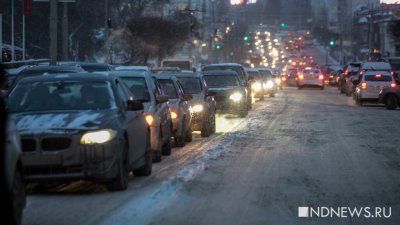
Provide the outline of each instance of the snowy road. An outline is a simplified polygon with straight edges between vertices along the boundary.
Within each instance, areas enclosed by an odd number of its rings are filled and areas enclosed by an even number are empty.
[[[210,138],[202,139],[197,135],[193,142],[182,148],[173,148],[173,154],[154,166],[154,173],[150,178],[131,178],[128,190],[121,192],[107,192],[101,185],[79,182],[54,188],[46,191],[37,191],[30,195],[24,213],[24,225],[59,225],[82,224],[88,225],[133,224],[196,225],[225,224],[378,224],[400,224],[400,111],[388,111],[381,107],[372,106],[360,107],[356,106],[351,99],[339,94],[335,88],[328,88],[324,91],[311,89],[298,90],[288,86],[274,98],[269,98],[262,102],[258,102],[246,119],[218,117],[218,134]],[[370,219],[360,218],[297,218],[297,210],[299,206],[328,207],[350,206],[355,207],[391,207],[391,218]]]

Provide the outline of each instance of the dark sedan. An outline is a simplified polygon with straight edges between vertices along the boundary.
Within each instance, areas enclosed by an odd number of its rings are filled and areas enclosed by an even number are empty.
[[[22,162],[27,180],[39,182],[76,180],[83,179],[104,182],[109,190],[123,190],[127,188],[129,171],[133,171],[135,175],[142,176],[151,174],[152,166],[152,157],[149,145],[149,129],[143,114],[143,104],[136,100],[124,83],[117,77],[104,75],[70,74],[58,74],[22,79],[10,92],[7,99],[8,109],[16,123],[17,128],[21,135],[22,143]]]

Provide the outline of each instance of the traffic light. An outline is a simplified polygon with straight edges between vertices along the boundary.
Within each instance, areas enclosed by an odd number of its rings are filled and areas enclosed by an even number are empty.
[[[248,36],[247,34],[243,36],[243,40],[247,42],[248,40],[249,42],[249,34]]]
[[[282,27],[286,27],[286,24],[287,23],[283,22],[279,25]]]
[[[215,45],[215,49],[219,49],[217,50],[221,49],[221,45],[218,43],[216,44]]]
[[[332,47],[335,45],[335,41],[334,40],[330,40],[329,42],[329,46]]]

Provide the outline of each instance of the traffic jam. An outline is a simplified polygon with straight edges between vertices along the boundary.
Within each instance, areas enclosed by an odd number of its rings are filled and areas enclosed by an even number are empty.
[[[212,56],[185,57],[183,51],[145,63],[120,63],[104,60],[38,60],[12,61],[4,63],[0,87],[4,128],[3,184],[7,199],[4,204],[8,215],[6,224],[24,225],[85,224],[89,225],[132,224],[399,224],[400,218],[400,146],[398,109],[400,105],[400,58],[369,52],[365,58],[337,56],[338,42],[323,42],[318,31],[299,26],[289,26],[284,22],[271,25],[251,23],[242,34],[231,34],[240,24],[230,22],[212,34],[210,43],[189,42],[193,56],[194,46],[205,49],[212,45]],[[236,43],[229,48],[229,40]]]

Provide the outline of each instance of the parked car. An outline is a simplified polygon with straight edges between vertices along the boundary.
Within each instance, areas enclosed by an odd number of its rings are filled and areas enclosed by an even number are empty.
[[[216,132],[216,102],[214,98],[215,92],[209,90],[208,86],[202,74],[196,73],[178,73],[174,75],[177,77],[181,84],[184,92],[193,96],[193,98],[190,102],[192,107],[193,115],[191,122],[191,127],[192,131],[200,131],[202,137],[208,137],[212,134]]]
[[[159,83],[161,87],[169,98],[169,103],[168,103],[171,115],[172,123],[172,135],[174,138],[175,146],[180,147],[185,146],[185,142],[192,142],[192,133],[191,126],[192,114],[190,100],[192,100],[192,95],[185,93],[179,81],[174,74],[162,74],[155,76]]]
[[[82,179],[103,182],[109,190],[123,190],[127,188],[129,171],[138,176],[147,176],[151,174],[152,168],[152,157],[149,142],[149,128],[143,114],[143,104],[134,97],[122,80],[114,76],[109,76],[101,74],[93,74],[89,76],[85,74],[54,74],[56,75],[41,76],[23,79],[10,91],[7,100],[8,111],[16,122],[16,126],[21,136],[22,150],[22,163],[27,181],[43,182],[54,181],[65,181]]]
[[[80,67],[87,72],[91,73],[94,72],[110,71],[113,70],[112,66],[108,64],[104,63],[86,62],[63,62],[59,64],[61,65],[70,66],[78,66]]]
[[[362,105],[366,102],[372,102],[370,101],[377,102],[380,96],[380,92],[384,89],[390,87],[395,87],[396,84],[392,75],[387,71],[366,71],[361,77],[356,87],[355,96],[355,100],[358,105]]]
[[[247,101],[246,96],[246,87],[241,83],[237,74],[235,71],[229,71],[204,71],[203,74],[209,88],[209,90],[216,92],[215,99],[217,103],[217,111],[230,113],[238,115],[240,117],[246,117],[248,113]]]
[[[318,87],[322,90],[323,90],[325,86],[324,81],[325,78],[320,69],[308,67],[304,68],[298,76],[297,85],[299,90],[306,86],[314,86]]]
[[[4,215],[3,219],[9,224],[13,224],[18,225],[22,224],[23,209],[24,209],[26,203],[25,186],[23,175],[23,172],[21,160],[21,144],[20,136],[15,126],[14,122],[10,119],[6,119],[6,114],[2,100],[0,100],[1,108],[0,119],[1,117],[1,139],[0,137],[2,160],[2,177],[2,193],[6,196],[2,201],[4,206],[3,211]]]
[[[170,144],[172,122],[170,115],[169,108],[167,104],[168,100],[168,96],[163,91],[158,81],[147,72],[143,71],[114,71],[108,73],[117,76],[126,83],[130,90],[138,100],[142,102],[144,106],[144,111],[146,120],[150,128],[150,146],[153,153],[153,161],[158,162],[162,160],[162,155],[171,155],[171,142]]]
[[[203,71],[227,70],[231,70],[236,72],[240,82],[240,84],[246,87],[246,93],[244,93],[244,96],[247,101],[247,106],[249,110],[252,108],[252,89],[251,84],[249,81],[248,75],[244,68],[241,64],[233,63],[223,63],[221,64],[212,64],[206,65],[203,69]]]
[[[380,92],[379,97],[379,102],[385,104],[386,109],[390,110],[394,110],[398,107],[400,107],[400,87],[398,81],[395,85],[393,84],[392,83],[390,87],[385,88]]]

